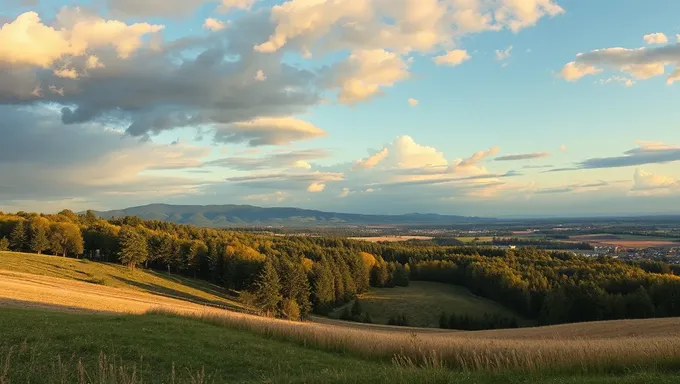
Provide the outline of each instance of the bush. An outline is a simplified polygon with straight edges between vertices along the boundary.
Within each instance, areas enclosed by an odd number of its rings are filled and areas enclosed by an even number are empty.
[[[9,240],[5,237],[4,237],[0,239],[0,251],[8,251],[9,249]]]
[[[388,322],[388,325],[403,326],[408,326],[409,324],[408,319],[406,315],[402,313],[402,314],[395,315],[391,316]]]
[[[291,299],[288,299],[283,302],[281,311],[282,316],[286,319],[296,321],[300,320],[301,315],[299,306],[296,301]]]

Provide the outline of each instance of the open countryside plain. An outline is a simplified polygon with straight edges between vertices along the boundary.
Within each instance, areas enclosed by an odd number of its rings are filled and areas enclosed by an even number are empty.
[[[74,280],[4,271],[0,276],[0,290],[5,306],[52,308],[70,311],[78,310],[129,313],[158,312],[169,312],[197,318],[202,321],[228,328],[235,328],[310,347],[332,351],[338,351],[365,358],[390,361],[394,359],[404,366],[438,366],[475,371],[509,369],[530,372],[604,372],[630,367],[657,367],[668,368],[680,359],[680,321],[674,319],[625,320],[509,330],[475,332],[441,331],[435,333],[389,327],[381,332],[375,332],[373,326],[362,328],[357,324],[346,326],[336,324],[302,323],[270,319],[160,296],[127,288],[116,288]],[[30,255],[31,258],[46,259],[55,257]],[[129,275],[145,273],[137,270]],[[1,254],[3,261],[9,254]]]

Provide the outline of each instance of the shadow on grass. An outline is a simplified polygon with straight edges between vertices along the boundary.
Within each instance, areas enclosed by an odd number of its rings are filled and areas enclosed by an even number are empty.
[[[222,301],[212,300],[196,296],[188,293],[175,290],[155,284],[149,283],[144,283],[116,276],[110,276],[113,278],[125,284],[139,288],[148,293],[175,299],[191,302],[197,304],[235,311],[243,312],[244,308]],[[187,285],[184,281],[182,284]]]

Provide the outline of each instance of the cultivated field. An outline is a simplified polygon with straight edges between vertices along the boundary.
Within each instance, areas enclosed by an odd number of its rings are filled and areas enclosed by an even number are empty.
[[[429,282],[412,281],[408,287],[382,288],[372,288],[370,292],[361,295],[359,300],[363,311],[370,314],[373,323],[387,324],[390,317],[401,314],[407,315],[410,325],[418,327],[439,327],[439,318],[441,313],[476,316],[481,318],[486,313],[491,314],[499,314],[509,317],[517,317],[512,312],[495,302],[473,295],[468,289],[451,285]],[[343,308],[335,311],[333,318],[341,315]]]
[[[569,240],[581,242],[587,242],[594,245],[612,246],[616,246],[628,248],[670,247],[680,246],[680,241],[676,239],[659,237],[647,236],[625,235],[601,234],[593,234],[591,235],[570,236]]]
[[[456,239],[464,243],[481,242],[490,242],[494,239],[493,238],[492,236],[482,236],[478,237],[470,236],[466,236],[464,237],[457,237]]]
[[[348,239],[357,240],[372,242],[399,242],[411,240],[423,240],[425,241],[434,239],[433,237],[425,236],[419,236],[397,235],[392,236],[386,236],[364,237],[352,237]]]

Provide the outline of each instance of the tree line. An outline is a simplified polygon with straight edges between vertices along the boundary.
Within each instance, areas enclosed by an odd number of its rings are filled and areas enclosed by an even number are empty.
[[[80,215],[67,210],[53,215],[19,212],[15,214],[0,214],[0,249],[89,258],[96,261],[123,263],[131,269],[142,267],[203,279],[241,293],[267,314],[290,318],[304,318],[313,312],[325,314],[372,287],[406,286],[412,280],[432,281],[463,286],[475,294],[498,302],[525,318],[548,324],[611,319],[680,316],[680,269],[663,261],[629,263],[608,257],[588,258],[569,253],[527,248],[509,250],[472,246],[449,246],[407,243],[378,244],[335,237],[276,236],[238,231],[202,228],[134,217],[126,217],[104,220],[89,212]]]

